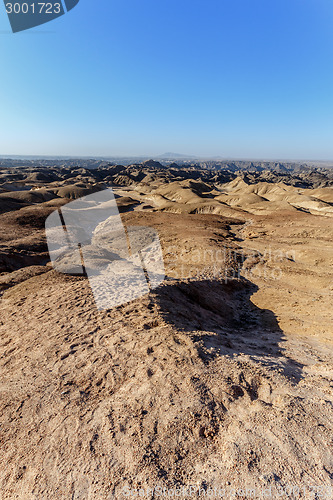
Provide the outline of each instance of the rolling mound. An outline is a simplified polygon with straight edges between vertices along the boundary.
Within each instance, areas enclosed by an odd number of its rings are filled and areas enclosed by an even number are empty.
[[[77,184],[68,185],[57,188],[52,188],[52,191],[58,196],[62,198],[67,198],[73,200],[93,193],[98,191],[103,188],[98,184],[91,185],[79,183],[75,183]]]
[[[122,188],[115,187],[115,192],[121,192],[125,189],[127,195],[149,205],[158,210],[176,213],[211,213],[237,217],[241,211],[259,215],[268,215],[278,212],[292,212],[296,210],[309,212],[314,215],[333,216],[333,208],[331,202],[331,188],[322,188],[314,190],[298,188],[281,182],[273,183],[262,181],[257,183],[249,184],[241,177],[237,177],[232,181],[224,184],[218,183],[208,183],[193,179],[177,180],[166,183],[164,179],[155,178],[151,184],[144,181],[124,183]]]
[[[325,202],[333,204],[333,188],[329,187],[325,187],[327,188],[319,188],[311,190],[303,190],[303,193],[311,195]]]
[[[17,191],[5,193],[0,194],[0,199],[8,199],[12,200],[16,202],[29,203],[39,203],[50,200],[53,196],[45,190],[41,191],[41,192],[33,190],[27,191]]]

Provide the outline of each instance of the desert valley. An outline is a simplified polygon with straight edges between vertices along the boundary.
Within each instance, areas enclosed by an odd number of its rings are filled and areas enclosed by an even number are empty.
[[[11,162],[0,161],[0,330],[1,374],[0,426],[2,449],[0,484],[3,499],[82,499],[137,498],[149,489],[151,499],[182,491],[186,498],[332,498],[333,461],[332,310],[333,282],[333,168],[304,165],[224,162],[219,165],[148,161],[126,165],[104,162]],[[155,229],[160,239],[165,269],[164,282],[143,297],[107,310],[98,310],[86,276],[59,273],[50,263],[44,224],[50,214],[75,200],[107,188],[112,188],[124,226],[148,226]]]

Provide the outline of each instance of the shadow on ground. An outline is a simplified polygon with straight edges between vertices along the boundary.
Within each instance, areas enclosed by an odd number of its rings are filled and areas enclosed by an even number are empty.
[[[256,285],[245,279],[231,279],[226,282],[221,280],[207,280],[180,282],[169,280],[164,285],[154,292],[154,299],[158,305],[165,320],[177,329],[190,333],[192,339],[195,343],[202,360],[206,363],[218,356],[226,355],[232,357],[239,354],[249,355],[252,359],[274,369],[280,369],[292,382],[299,382],[302,377],[303,365],[285,355],[284,350],[281,344],[286,341],[284,334],[279,326],[276,316],[272,311],[265,309],[260,309],[251,302],[251,296],[259,289]]]

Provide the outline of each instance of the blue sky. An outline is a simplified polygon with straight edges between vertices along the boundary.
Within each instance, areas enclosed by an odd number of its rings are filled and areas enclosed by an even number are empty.
[[[167,151],[204,156],[247,158],[333,159],[333,0],[80,0],[79,4],[68,14],[45,25],[22,33],[12,34],[4,6],[0,4],[0,154],[99,156],[124,155],[158,155]]]

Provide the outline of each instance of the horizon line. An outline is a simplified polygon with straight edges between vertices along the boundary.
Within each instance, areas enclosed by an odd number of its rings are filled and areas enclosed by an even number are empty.
[[[75,159],[79,160],[84,159],[104,160],[119,159],[136,159],[161,161],[166,160],[176,160],[181,161],[188,160],[211,161],[239,161],[284,162],[293,162],[297,163],[314,162],[328,163],[333,162],[333,159],[288,158],[278,157],[271,158],[257,157],[234,157],[187,155],[174,153],[175,156],[166,156],[167,152],[163,154],[155,155],[144,155],[140,154],[136,155],[132,154],[128,155],[121,154],[121,155],[60,155],[45,154],[43,155],[25,154],[12,154],[8,155],[4,154],[0,154],[0,159],[45,159],[49,160],[64,159]]]

